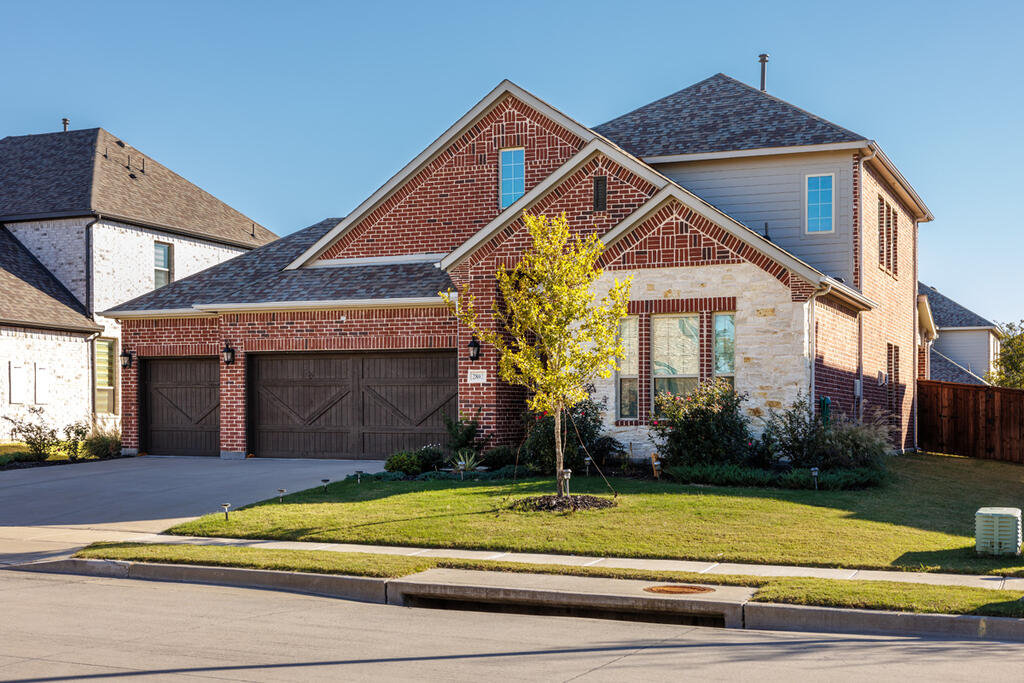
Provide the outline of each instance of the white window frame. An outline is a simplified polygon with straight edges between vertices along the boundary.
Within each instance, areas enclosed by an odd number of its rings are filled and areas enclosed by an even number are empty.
[[[525,186],[525,147],[507,147],[499,149],[498,158],[498,186],[497,190],[499,211],[503,211],[513,204],[526,193]],[[503,185],[504,177],[503,172],[504,166],[502,159],[504,152],[523,151],[523,193],[513,200],[506,206],[503,202]]]
[[[712,315],[711,336],[711,346],[712,350],[711,367],[713,377],[727,377],[732,379],[733,386],[735,389],[736,375],[736,355],[735,351],[736,337],[736,311],[717,311]],[[720,316],[731,316],[733,319],[733,369],[731,373],[717,373],[717,318]]]
[[[158,288],[156,281],[156,272],[166,271],[167,275],[167,281],[165,285],[174,282],[174,245],[170,243],[157,240],[154,243],[154,289]],[[156,262],[156,246],[163,246],[167,248],[167,267],[159,267]]]
[[[803,218],[804,234],[809,236],[826,235],[834,234],[836,231],[836,181],[834,172],[827,173],[809,173],[804,175],[803,184]],[[831,230],[821,230],[811,231],[809,228],[809,195],[808,182],[810,178],[819,178],[821,177],[827,177],[831,178],[832,184],[831,190],[832,194],[830,203],[831,213],[830,219],[831,225]]]
[[[621,323],[629,319],[636,320],[636,330],[637,372],[635,375],[631,374],[623,374],[617,369],[614,375],[615,387],[615,420],[640,420],[639,405],[639,398],[641,389],[639,367],[641,354],[640,343],[640,324],[641,320],[640,316],[634,315],[627,315],[621,319],[619,328],[621,332]],[[632,416],[624,416],[622,413],[622,402],[621,379],[635,379],[637,384],[637,401],[636,414]]]
[[[700,313],[670,313],[650,316],[650,355],[649,359],[650,365],[650,394],[651,406],[654,407],[654,401],[658,394],[657,387],[658,379],[694,379],[699,387],[700,382],[701,342],[701,332]],[[656,373],[655,368],[655,320],[660,319],[678,319],[681,318],[691,318],[697,321],[697,371],[692,374],[679,374],[669,375]]]

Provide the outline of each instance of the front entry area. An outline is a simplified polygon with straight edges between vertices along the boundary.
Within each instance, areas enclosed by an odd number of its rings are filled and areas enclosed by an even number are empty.
[[[249,450],[258,457],[291,458],[338,458],[381,459],[398,450],[445,442],[444,416],[457,417],[457,359],[455,351],[429,352],[408,352],[250,354],[247,361]]]
[[[219,364],[217,358],[175,358],[171,359],[144,359],[140,368],[142,384],[141,401],[142,451],[156,455],[179,455],[218,456],[220,451],[220,427]]]

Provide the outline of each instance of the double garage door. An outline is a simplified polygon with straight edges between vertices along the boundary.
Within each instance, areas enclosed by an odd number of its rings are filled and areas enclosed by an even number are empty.
[[[457,360],[454,352],[251,355],[247,370],[248,450],[260,457],[347,458],[383,458],[397,450],[445,441],[444,417],[457,415]],[[147,425],[146,449],[151,453],[214,455],[219,453],[219,403],[216,359],[170,359],[147,361],[144,402]]]

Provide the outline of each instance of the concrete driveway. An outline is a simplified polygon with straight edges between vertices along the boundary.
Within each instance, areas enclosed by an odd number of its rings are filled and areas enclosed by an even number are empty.
[[[218,458],[145,456],[134,458],[0,472],[0,565],[56,557],[95,540],[130,540],[134,535],[158,533],[182,521],[220,510],[220,503],[230,502],[233,508],[275,496],[280,487],[292,492],[320,485],[322,479],[339,480],[358,470],[369,472],[382,470],[382,461],[300,460],[255,459],[223,460]]]

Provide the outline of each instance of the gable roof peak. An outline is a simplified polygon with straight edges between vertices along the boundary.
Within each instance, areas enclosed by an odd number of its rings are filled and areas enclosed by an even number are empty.
[[[595,127],[595,131],[607,137],[635,155],[643,158],[692,154],[866,141],[865,137],[860,135],[723,73],[717,73],[703,80]]]

